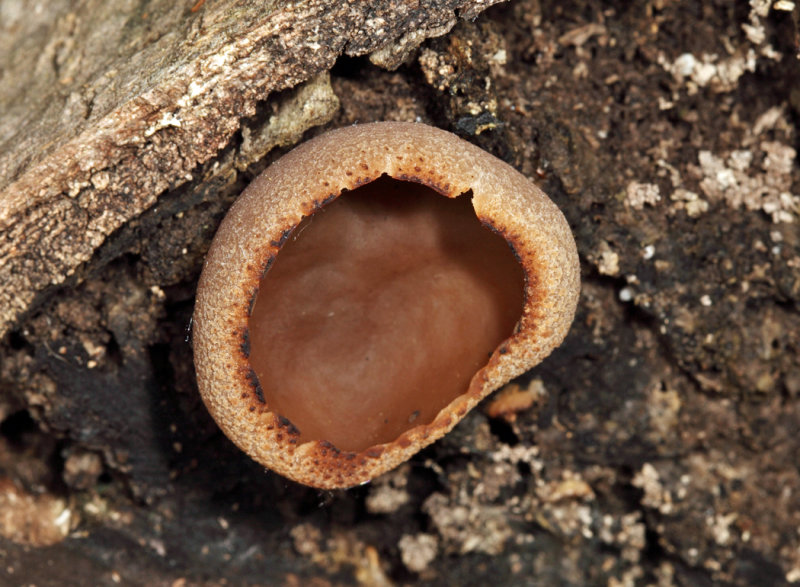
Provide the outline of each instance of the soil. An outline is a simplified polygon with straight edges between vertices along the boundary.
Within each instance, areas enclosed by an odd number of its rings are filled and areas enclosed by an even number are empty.
[[[302,138],[345,125],[376,120],[416,120],[451,130],[510,163],[541,186],[562,209],[573,228],[582,262],[582,295],[573,328],[561,348],[504,392],[529,397],[521,409],[504,410],[490,399],[466,417],[453,432],[394,471],[354,490],[322,492],[289,482],[252,462],[223,436],[202,406],[194,381],[191,347],[192,301],[203,257],[223,213],[250,179],[302,137],[269,143],[258,163],[237,165],[237,172],[170,191],[141,216],[115,233],[94,257],[83,279],[55,291],[1,342],[0,353],[0,585],[203,585],[776,585],[800,582],[800,167],[797,157],[800,110],[799,9],[783,2],[677,1],[520,0],[492,7],[444,36],[427,41],[393,72],[362,58],[341,57],[330,72],[329,109]],[[288,91],[270,96],[245,126],[298,112],[296,94]],[[233,162],[252,142],[241,132],[217,159]]]

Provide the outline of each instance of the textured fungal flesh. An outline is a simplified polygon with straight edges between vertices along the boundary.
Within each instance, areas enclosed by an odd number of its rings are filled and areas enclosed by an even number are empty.
[[[563,339],[573,319],[580,288],[578,255],[568,224],[554,203],[522,174],[487,153],[449,133],[420,124],[387,122],[359,125],[331,131],[302,144],[276,161],[248,186],[226,215],[211,245],[198,286],[193,323],[193,342],[198,388],[209,411],[226,435],[254,460],[293,480],[320,488],[348,487],[363,483],[396,466],[452,429],[483,397],[542,361]]]
[[[470,387],[470,381],[501,342],[510,336],[523,310],[524,276],[506,241],[479,224],[467,194],[451,200],[420,184],[382,177],[338,198],[302,222],[291,234],[261,282],[250,322],[250,362],[258,378],[266,404],[298,428],[300,442],[322,439],[345,451],[359,451],[394,440],[411,427],[432,422],[439,411]]]

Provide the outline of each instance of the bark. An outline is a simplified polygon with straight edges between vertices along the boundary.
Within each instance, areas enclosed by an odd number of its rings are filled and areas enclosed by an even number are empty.
[[[205,173],[204,165],[232,143],[244,122],[270,94],[297,85],[330,68],[339,56],[373,55],[384,66],[396,66],[427,37],[447,33],[459,17],[472,18],[493,1],[455,0],[412,3],[393,0],[366,3],[317,0],[299,3],[277,2],[208,2],[195,5],[160,1],[115,3],[93,0],[79,4],[65,1],[49,3],[41,10],[27,10],[24,2],[4,1],[0,36],[0,214],[0,336],[50,290],[69,279],[80,280],[82,269],[111,234],[156,204],[163,194],[195,180],[202,173],[206,182],[225,169]],[[262,149],[249,149],[239,156],[239,169],[264,154]]]

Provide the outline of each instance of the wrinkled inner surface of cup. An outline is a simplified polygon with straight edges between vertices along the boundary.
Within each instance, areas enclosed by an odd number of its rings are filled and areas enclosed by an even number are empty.
[[[522,312],[524,300],[524,274],[506,241],[479,223],[467,194],[451,200],[418,183],[394,180],[385,176],[342,195],[302,222],[291,234],[261,282],[249,324],[251,365],[257,376],[268,408],[291,421],[300,432],[300,442],[322,439],[345,451],[362,451],[374,445],[395,441],[402,433],[418,425],[429,424],[443,408],[469,388],[471,379],[501,342],[511,335]]]

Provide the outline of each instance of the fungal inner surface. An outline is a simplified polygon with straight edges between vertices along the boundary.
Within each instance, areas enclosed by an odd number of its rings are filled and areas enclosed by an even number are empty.
[[[261,281],[249,323],[251,349],[249,361],[258,378],[268,409],[289,420],[300,432],[299,442],[317,440],[330,442],[340,450],[359,451],[394,440],[413,427],[431,423],[443,407],[468,390],[474,374],[483,367],[499,344],[511,335],[524,307],[524,275],[506,241],[479,223],[468,195],[450,199],[421,184],[383,177],[344,194],[298,224]]]

